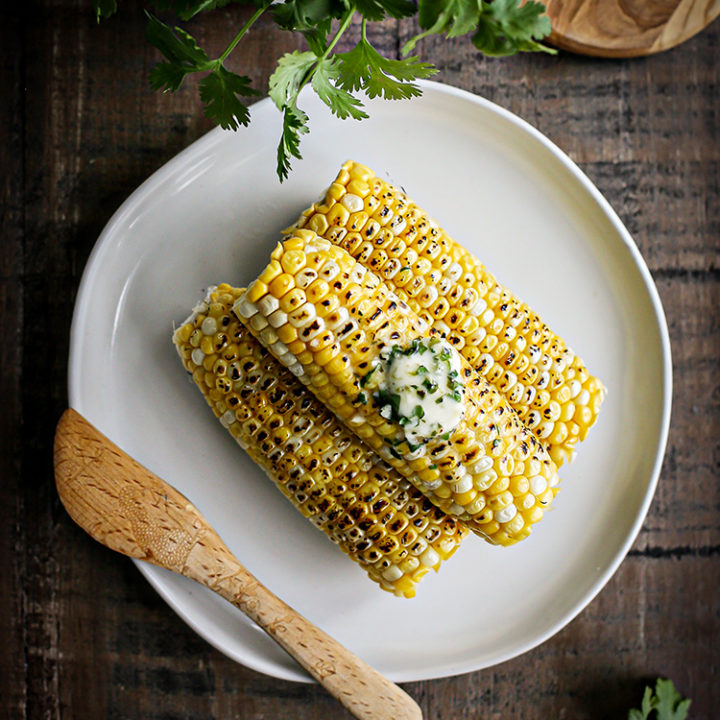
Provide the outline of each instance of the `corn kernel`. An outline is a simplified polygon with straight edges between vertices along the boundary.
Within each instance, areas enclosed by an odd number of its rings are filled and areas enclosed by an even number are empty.
[[[265,283],[258,279],[259,280],[254,281],[247,291],[245,297],[251,302],[255,302],[268,292],[268,287]]]

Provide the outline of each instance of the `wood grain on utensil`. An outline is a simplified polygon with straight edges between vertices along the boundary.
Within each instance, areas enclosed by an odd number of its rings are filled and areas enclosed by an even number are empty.
[[[54,443],[54,462],[56,486],[63,504],[73,520],[96,540],[117,552],[157,565],[203,584],[239,608],[293,657],[359,720],[422,720],[422,713],[412,698],[273,594],[242,566],[192,503],[174,488],[126,454],[77,412],[68,408],[59,420]]]
[[[685,41],[705,28],[720,14],[720,0],[664,0],[649,2],[645,0],[546,0],[546,6],[553,28],[550,43],[560,48],[581,54],[602,57],[634,57],[652,54],[669,49]]]

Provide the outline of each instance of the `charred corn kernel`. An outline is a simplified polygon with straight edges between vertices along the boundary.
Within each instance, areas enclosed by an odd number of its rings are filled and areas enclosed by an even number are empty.
[[[295,287],[294,288],[279,298],[280,309],[289,314],[301,307],[305,303],[306,295],[302,289]]]
[[[469,531],[463,524],[445,514],[360,442],[292,374],[282,367],[229,311],[244,292],[225,284],[212,289],[200,309],[212,302],[222,306],[222,317],[228,317],[226,332],[236,340],[237,359],[230,365],[216,357],[209,366],[193,362],[190,338],[196,330],[202,334],[203,315],[196,311],[172,336],[182,362],[224,427],[261,467],[296,508],[366,571],[383,589],[399,596],[414,597],[417,585],[429,568],[438,569],[455,551]],[[409,564],[407,546],[413,543],[421,561]],[[417,531],[407,530],[411,520]],[[301,269],[302,263],[292,260]]]
[[[383,353],[398,345],[405,348],[415,340],[431,337],[429,327],[374,274],[355,261],[347,252],[307,230],[292,238],[274,258],[283,263],[282,250],[294,255],[301,251],[317,259],[324,255],[324,262],[317,264],[319,277],[329,276],[327,296],[316,306],[308,300],[288,315],[288,322],[298,329],[298,340],[286,346],[287,354],[280,353],[274,344],[265,344],[344,424],[445,512],[459,518],[478,534],[495,543],[510,544],[527,536],[532,526],[513,519],[529,491],[531,475],[543,477],[542,493],[558,484],[557,469],[544,447],[521,422],[506,400],[458,355],[457,368],[464,390],[462,417],[452,431],[412,446],[402,425],[382,414],[378,398],[364,383],[372,369],[383,362]],[[320,351],[311,344],[321,304],[334,296],[337,300],[335,310],[325,315],[322,333],[331,342]],[[245,296],[239,297],[234,306],[238,317],[262,343],[265,338],[253,322],[259,313],[262,317],[263,298],[252,304],[257,313],[247,317]],[[516,469],[527,478],[524,484],[515,479]],[[487,519],[487,511],[495,512],[494,524]],[[446,272],[458,273],[451,264]],[[512,477],[515,491],[509,489]]]
[[[421,316],[427,311],[436,332],[446,337],[486,379],[504,394],[512,408],[527,422],[531,405],[542,412],[552,401],[560,407],[559,417],[553,407],[552,419],[544,418],[551,425],[574,420],[580,431],[564,433],[546,425],[544,443],[560,463],[573,458],[576,444],[583,439],[596,420],[606,392],[601,382],[589,374],[582,362],[533,310],[497,281],[481,263],[439,227],[437,223],[402,192],[377,176],[369,168],[350,161],[344,164],[323,201],[306,210],[288,232],[309,227],[344,249],[386,281],[399,297]],[[367,250],[363,228],[372,221],[383,227],[380,233],[372,224],[373,242]],[[513,390],[518,382],[531,393]],[[368,222],[368,208],[373,208],[372,220]],[[329,218],[324,224],[318,219],[324,215]],[[505,374],[511,367],[515,378]],[[332,225],[331,231],[319,229]],[[587,409],[576,411],[576,405]]]
[[[306,290],[306,297],[309,302],[316,304],[320,302],[329,292],[329,287],[327,283],[321,279],[315,279]]]

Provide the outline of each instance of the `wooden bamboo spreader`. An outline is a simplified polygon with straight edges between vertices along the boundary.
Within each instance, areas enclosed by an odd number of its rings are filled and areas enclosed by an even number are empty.
[[[54,449],[55,480],[60,497],[71,518],[97,541],[118,552],[176,572],[206,586],[233,604],[254,621],[354,715],[363,720],[423,720],[420,708],[407,694],[275,596],[244,568],[201,514],[182,494],[131,458],[73,409],[69,409],[62,415],[56,431]]]

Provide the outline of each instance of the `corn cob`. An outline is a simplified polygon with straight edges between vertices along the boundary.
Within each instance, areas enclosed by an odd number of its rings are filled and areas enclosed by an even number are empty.
[[[261,342],[360,438],[446,512],[464,521],[473,531],[495,544],[511,544],[527,536],[534,524],[540,520],[558,489],[557,469],[540,442],[525,428],[504,398],[452,350],[464,384],[464,417],[452,431],[417,445],[410,443],[400,421],[389,419],[375,396],[368,402],[365,384],[377,367],[382,367],[387,349],[429,340],[429,327],[375,275],[341,249],[308,230],[297,230],[294,236],[275,248],[268,266],[234,306],[234,312]]]
[[[368,168],[350,161],[345,163],[321,202],[311,205],[288,232],[300,227],[309,229],[343,248],[378,276],[442,337],[446,337],[468,362],[505,396],[526,426],[541,440],[558,466],[574,457],[576,444],[584,439],[597,418],[606,391],[599,379],[590,375],[580,358],[525,304],[503,285],[473,256],[447,234],[428,214],[418,207],[399,189],[379,178]]]
[[[414,597],[416,586],[430,568],[436,569],[457,550],[468,529],[439,510],[409,483],[367,449],[283,367],[263,348],[230,311],[242,291],[223,284],[212,290],[184,324],[174,332],[173,340],[185,367],[224,426],[300,512],[366,570],[370,578],[386,590],[405,597]]]

